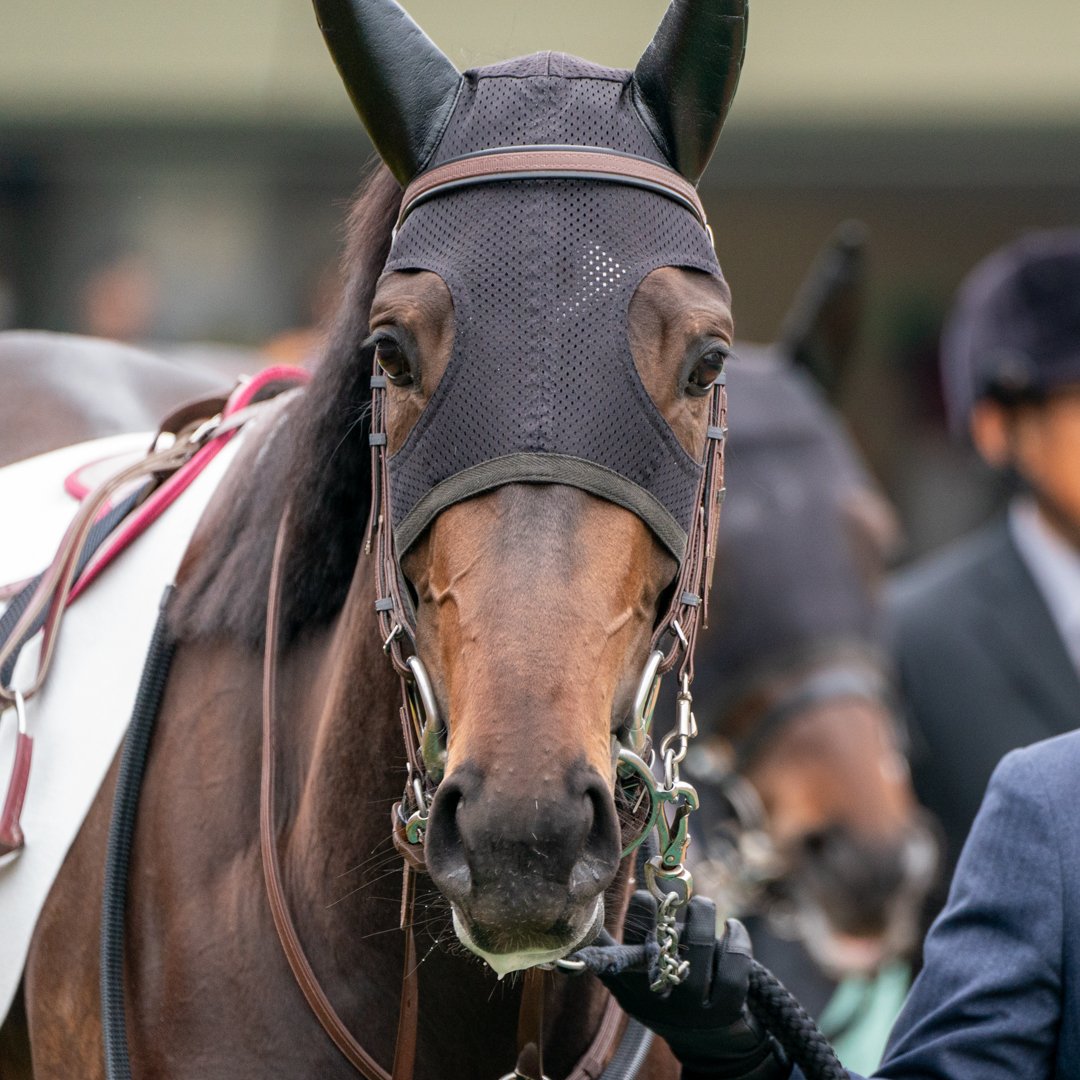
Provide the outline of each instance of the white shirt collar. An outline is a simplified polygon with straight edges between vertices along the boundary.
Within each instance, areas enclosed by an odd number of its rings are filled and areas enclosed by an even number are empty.
[[[1009,508],[1009,526],[1012,538],[1018,549],[1049,609],[1054,622],[1076,667],[1080,672],[1080,554],[1046,522],[1031,498],[1015,498]]]

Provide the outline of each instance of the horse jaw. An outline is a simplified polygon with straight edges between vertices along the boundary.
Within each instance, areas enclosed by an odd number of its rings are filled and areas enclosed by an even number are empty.
[[[461,918],[456,904],[451,904],[453,924],[457,937],[465,947],[485,961],[501,980],[508,974],[556,961],[567,956],[594,938],[603,925],[604,913],[604,902],[602,894],[596,901],[592,917],[587,921],[585,930],[567,947],[544,950],[527,950],[504,953],[490,953],[479,947],[472,938],[464,919]]]

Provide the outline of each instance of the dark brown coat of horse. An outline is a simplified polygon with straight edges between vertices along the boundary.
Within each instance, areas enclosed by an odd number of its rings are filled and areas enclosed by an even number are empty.
[[[262,650],[275,529],[290,506],[280,630],[276,839],[287,899],[318,979],[346,1023],[375,1058],[388,1064],[392,1056],[401,978],[400,859],[389,846],[389,813],[404,784],[398,688],[376,635],[372,560],[361,545],[371,502],[366,416],[371,353],[363,344],[371,327],[394,326],[410,344],[415,387],[389,395],[390,449],[400,444],[434,389],[454,340],[454,312],[447,289],[433,273],[378,275],[386,260],[403,182],[420,167],[416,128],[433,123],[427,98],[454,91],[458,75],[396,5],[318,2],[320,18],[359,108],[394,173],[377,171],[354,210],[346,297],[324,363],[281,423],[256,431],[201,523],[180,571],[170,627],[179,645],[159,717],[135,834],[127,917],[126,980],[133,1073],[182,1079],[355,1076],[308,1010],[278,945],[263,885],[258,830]],[[519,990],[453,944],[454,936],[488,953],[529,955],[575,945],[599,909],[616,928],[627,894],[613,794],[612,738],[625,722],[675,562],[642,520],[623,508],[572,487],[513,483],[444,510],[404,561],[417,597],[417,641],[450,724],[449,759],[427,828],[427,857],[435,884],[418,905],[420,1017],[416,1080],[502,1076],[514,1063]],[[24,976],[26,1009],[35,1078],[102,1076],[98,944],[103,851],[114,773],[106,781],[48,899]],[[709,157],[735,88],[746,5],[675,0],[630,89],[669,142],[669,158],[695,180]],[[709,399],[685,393],[705,341],[731,345],[729,294],[721,278],[667,267],[645,277],[630,305],[628,330],[640,382],[687,452],[701,459]],[[552,974],[546,1012],[546,1072],[564,1077],[592,1039],[606,996],[598,982]],[[673,1078],[678,1066],[658,1042],[642,1078]],[[361,71],[379,93],[357,87]]]

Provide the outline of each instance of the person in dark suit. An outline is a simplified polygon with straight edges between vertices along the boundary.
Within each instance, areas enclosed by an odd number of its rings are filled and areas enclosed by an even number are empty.
[[[924,965],[897,1021],[876,1078],[880,1080],[1063,1080],[1080,1075],[1080,814],[1076,813],[1080,778],[1080,730],[1008,754],[997,767],[962,854],[946,906],[927,937]],[[803,1080],[802,1071],[792,1068],[745,1011],[748,945],[733,922],[721,939],[699,934],[706,921],[682,931],[691,970],[685,984],[665,998],[648,993],[646,976],[625,974],[604,979],[626,1009],[664,1036],[683,1065],[682,1080]]]
[[[966,429],[985,462],[1016,477],[1018,491],[1004,517],[902,573],[893,583],[889,605],[891,635],[900,687],[912,728],[912,768],[917,796],[940,820],[945,836],[945,885],[996,763],[1011,749],[1080,727],[1080,249],[1080,229],[1029,234],[981,263],[964,283],[942,341],[942,360],[947,404],[954,429]],[[943,888],[928,916],[941,907]]]

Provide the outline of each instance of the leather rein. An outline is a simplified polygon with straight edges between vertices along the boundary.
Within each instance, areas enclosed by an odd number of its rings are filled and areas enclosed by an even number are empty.
[[[275,735],[278,621],[288,510],[279,524],[269,590],[263,688],[263,743],[260,809],[260,840],[265,881],[275,927],[296,982],[318,1020],[343,1055],[366,1080],[411,1080],[415,1069],[419,1012],[418,968],[414,935],[415,874],[424,871],[423,841],[431,801],[445,770],[447,735],[427,673],[415,649],[415,623],[412,602],[400,571],[391,524],[386,421],[386,378],[375,365],[371,379],[372,508],[364,541],[365,554],[374,554],[377,597],[375,611],[385,651],[399,679],[402,702],[399,713],[407,766],[405,794],[392,810],[393,841],[403,859],[401,926],[405,939],[399,1023],[392,1071],[387,1072],[355,1039],[331,1004],[306,956],[290,913],[281,878],[274,807]],[[662,900],[660,920],[661,958],[657,990],[679,983],[686,973],[677,956],[676,910],[689,900],[693,884],[683,862],[688,841],[687,816],[698,805],[695,790],[678,776],[694,727],[689,688],[699,625],[704,622],[716,548],[716,531],[723,492],[723,450],[726,431],[726,395],[722,373],[711,395],[706,445],[694,521],[668,606],[656,626],[630,721],[615,747],[620,782],[643,788],[651,801],[644,830],[622,852],[628,856],[655,827],[660,836],[660,854],[646,864],[645,881]],[[622,183],[651,189],[684,205],[708,228],[694,187],[668,168],[628,155],[590,147],[518,147],[475,154],[422,174],[404,191],[398,225],[417,204],[466,184],[554,176]],[[518,1068],[505,1079],[543,1080],[542,1047],[543,984],[539,970],[527,972],[519,1026]],[[661,676],[678,665],[681,683],[676,726],[659,747],[664,781],[654,778],[650,726]],[[609,998],[599,1029],[568,1080],[598,1080],[626,1022],[613,998]]]

